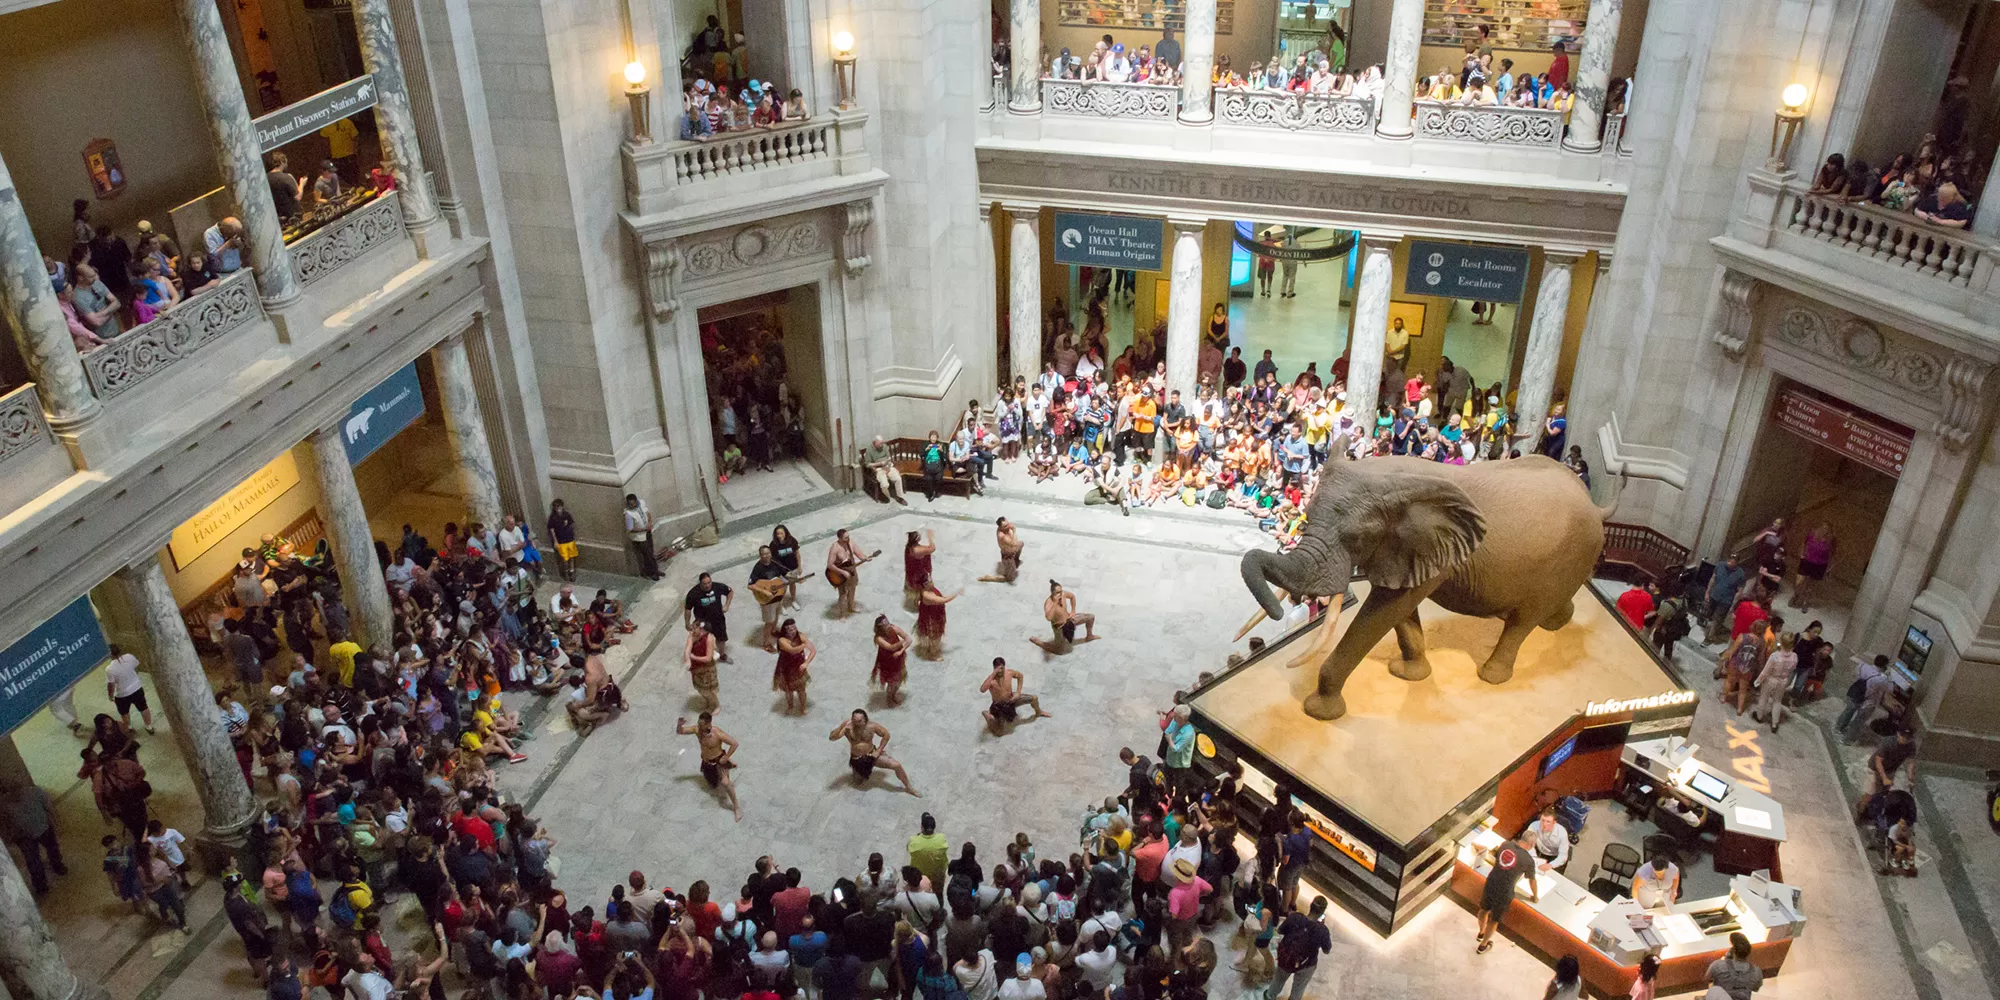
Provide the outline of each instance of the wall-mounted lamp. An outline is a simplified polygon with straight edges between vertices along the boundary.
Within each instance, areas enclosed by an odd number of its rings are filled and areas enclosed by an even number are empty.
[[[850,110],[855,107],[855,38],[849,31],[837,31],[831,37],[832,53],[839,93],[839,109]]]
[[[630,107],[632,141],[636,144],[645,144],[651,142],[650,125],[649,90],[645,85],[647,72],[644,64],[635,59],[624,66],[624,76],[627,84],[626,94]]]
[[[1802,83],[1791,83],[1781,91],[1781,106],[1775,113],[1770,153],[1766,168],[1775,173],[1786,171],[1790,146],[1805,115],[1804,107],[1810,95],[1808,88]]]

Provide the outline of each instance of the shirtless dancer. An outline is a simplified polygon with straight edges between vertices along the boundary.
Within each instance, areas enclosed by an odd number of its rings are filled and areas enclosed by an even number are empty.
[[[1046,640],[1032,636],[1028,639],[1046,652],[1059,655],[1069,652],[1074,645],[1098,639],[1094,634],[1094,615],[1077,613],[1075,595],[1065,590],[1058,581],[1050,580],[1050,594],[1044,603],[1044,613],[1052,628],[1052,637]],[[1085,635],[1079,639],[1074,632],[1079,626],[1085,630]]]
[[[685,655],[693,687],[703,700],[705,713],[712,713],[719,710],[719,680],[717,674],[718,649],[714,639],[700,619],[695,619],[689,627]]]
[[[1053,716],[1040,706],[1038,697],[1024,693],[1024,677],[1019,671],[1008,668],[1003,657],[994,657],[992,671],[981,684],[980,691],[990,697],[990,708],[981,714],[991,731],[997,735],[1003,732],[1003,727],[1016,721],[1019,706],[1029,705],[1036,713],[1028,721],[1038,718]]]
[[[1006,517],[999,517],[997,523],[996,537],[1001,558],[994,574],[979,577],[980,582],[996,582],[1015,583],[1018,576],[1024,543],[1018,539],[1015,527]]]
[[[685,717],[677,718],[677,733],[681,735],[696,735],[700,746],[701,759],[700,772],[711,788],[720,788],[733,812],[736,821],[741,822],[742,814],[731,773],[736,766],[733,761],[733,754],[740,745],[737,740],[713,724],[712,715],[707,711],[698,716],[696,726],[690,727]]]
[[[891,738],[889,731],[881,725],[870,721],[866,710],[855,709],[848,719],[834,729],[829,737],[830,742],[846,738],[850,745],[849,765],[854,774],[856,787],[863,785],[877,767],[889,769],[900,779],[906,792],[919,798],[922,794],[915,790],[902,765],[885,752]]]

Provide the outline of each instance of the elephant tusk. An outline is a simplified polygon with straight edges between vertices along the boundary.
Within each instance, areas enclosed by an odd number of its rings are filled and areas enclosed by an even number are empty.
[[[1232,641],[1241,641],[1248,632],[1259,624],[1268,619],[1268,615],[1263,609],[1259,608],[1239,630]]]

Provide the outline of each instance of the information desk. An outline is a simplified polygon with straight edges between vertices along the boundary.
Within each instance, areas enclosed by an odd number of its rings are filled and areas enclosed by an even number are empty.
[[[1516,901],[1501,924],[1514,937],[1552,961],[1565,954],[1577,956],[1585,980],[1599,996],[1624,996],[1636,979],[1639,960],[1651,953],[1662,963],[1656,982],[1661,994],[1704,987],[1707,966],[1729,950],[1729,934],[1741,931],[1752,943],[1752,960],[1769,975],[1778,974],[1792,941],[1804,928],[1798,889],[1754,875],[1734,876],[1727,895],[1676,902],[1649,910],[1627,897],[1601,900],[1562,873],[1545,869],[1536,872],[1537,898],[1531,898],[1527,878],[1516,886]],[[1451,891],[1476,908],[1491,866],[1491,852],[1506,841],[1490,818],[1459,843]]]
[[[1624,748],[1622,781],[1648,784],[1655,792],[1670,795],[1688,805],[1706,811],[1719,826],[1713,849],[1715,869],[1726,874],[1747,875],[1761,870],[1782,879],[1778,847],[1787,837],[1782,807],[1774,799],[1744,785],[1723,772],[1695,759],[1693,746],[1678,737],[1632,742]]]

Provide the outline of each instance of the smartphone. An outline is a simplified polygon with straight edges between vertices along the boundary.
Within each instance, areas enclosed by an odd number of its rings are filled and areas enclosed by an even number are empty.
[[[836,888],[831,891],[830,898],[835,903],[842,903],[844,894],[841,889]]]

